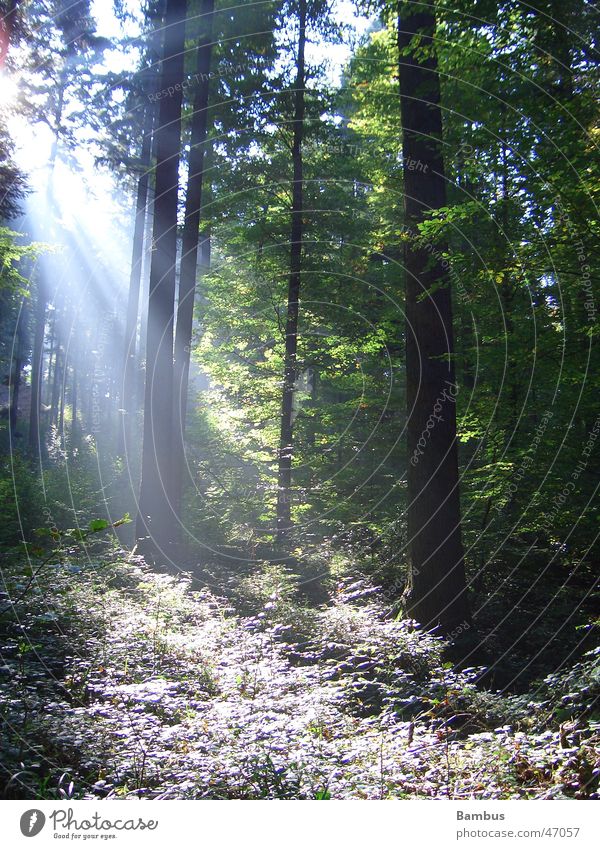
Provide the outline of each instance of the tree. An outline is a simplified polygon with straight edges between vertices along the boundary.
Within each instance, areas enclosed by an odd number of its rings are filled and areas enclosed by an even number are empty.
[[[142,92],[145,98],[143,113],[142,140],[139,157],[139,167],[140,171],[137,182],[132,253],[124,338],[123,373],[120,416],[121,424],[119,431],[119,452],[127,456],[129,452],[131,438],[132,418],[136,412],[136,376],[137,332],[144,249],[144,241],[149,197],[152,154],[153,128],[157,109],[154,101],[156,85],[156,71],[151,66],[143,72]]]
[[[293,403],[296,378],[296,363],[298,343],[298,323],[301,274],[303,230],[303,170],[302,145],[304,130],[305,98],[305,55],[307,4],[306,0],[298,0],[298,39],[297,68],[294,97],[293,136],[292,158],[293,170],[290,243],[290,269],[287,300],[287,313],[285,331],[285,348],[280,440],[278,464],[277,515],[277,540],[282,543],[291,523],[291,485],[293,446]]]
[[[0,220],[9,220],[18,217],[21,213],[21,201],[27,193],[27,185],[25,177],[12,158],[14,145],[4,125],[5,116],[0,114]]]
[[[75,145],[76,131],[84,126],[90,117],[84,104],[88,105],[94,76],[91,66],[100,59],[109,42],[95,34],[95,24],[90,11],[90,0],[53,0],[48,4],[33,2],[28,10],[28,34],[23,61],[26,71],[23,84],[25,112],[33,123],[44,123],[51,129],[53,139],[48,165],[45,203],[47,207],[40,223],[41,234],[48,242],[57,241],[61,228],[60,217],[56,215],[56,199],[54,193],[55,168],[63,152]],[[29,430],[29,448],[32,455],[42,456],[44,451],[44,430],[40,413],[44,374],[44,344],[46,333],[48,303],[57,291],[59,275],[51,257],[43,256],[37,270],[36,304],[34,318],[35,323],[31,372],[31,396]],[[56,389],[58,383],[62,328],[55,318],[53,330],[56,337],[54,371]]]
[[[405,280],[408,482],[408,541],[410,561],[410,580],[406,598],[408,612],[426,628],[438,628],[448,635],[469,617],[461,531],[455,401],[458,390],[455,378],[451,297],[449,280],[441,261],[420,237],[419,226],[434,212],[446,206],[439,81],[434,43],[435,17],[424,4],[400,5],[398,21],[399,76],[403,141],[405,226],[409,235],[405,247]]]
[[[214,0],[203,0],[200,7],[200,20],[202,32],[197,49],[196,79],[197,85],[193,103],[191,134],[180,268],[174,358],[174,484],[174,507],[179,516],[183,481],[183,471],[185,460],[185,436],[190,357],[198,259],[199,234],[204,174],[205,152],[206,148],[214,8]]]
[[[156,139],[156,165],[152,256],[149,288],[142,468],[136,534],[140,548],[149,554],[164,553],[174,538],[172,441],[173,377],[173,341],[177,229],[178,173],[180,157],[182,89],[184,62],[186,0],[167,0],[159,95],[160,103]]]

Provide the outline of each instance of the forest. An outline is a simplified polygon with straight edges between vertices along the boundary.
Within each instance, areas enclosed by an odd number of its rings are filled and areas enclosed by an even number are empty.
[[[600,82],[599,7],[586,0],[85,0],[1,0],[0,25],[0,798],[54,800],[417,800],[600,799],[599,485],[600,419]]]

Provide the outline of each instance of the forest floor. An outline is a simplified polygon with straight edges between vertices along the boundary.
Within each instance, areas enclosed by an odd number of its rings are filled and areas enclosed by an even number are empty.
[[[29,588],[21,563],[5,569],[5,591],[0,598],[2,779],[0,794],[5,798],[311,799],[392,798],[509,799],[600,798],[600,717],[595,707],[600,689],[600,652],[590,652],[567,672],[538,681],[523,695],[502,695],[476,686],[477,670],[455,671],[444,659],[442,642],[390,616],[376,588],[346,575],[332,581],[328,602],[312,607],[284,568],[266,564],[260,574],[241,579],[226,600],[196,586],[190,575],[157,574],[140,560],[121,555],[45,565]]]

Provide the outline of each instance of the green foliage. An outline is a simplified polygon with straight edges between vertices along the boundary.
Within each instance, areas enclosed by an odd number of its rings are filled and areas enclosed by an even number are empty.
[[[109,459],[103,460],[99,473],[98,458],[91,444],[80,450],[76,460],[63,453],[47,464],[40,470],[18,451],[1,459],[0,468],[0,493],[3,497],[0,503],[0,546],[7,548],[18,546],[40,527],[60,533],[59,529],[72,528],[75,533],[97,532],[107,528],[125,512],[129,506],[123,496],[122,475],[119,464]],[[99,512],[107,513],[116,519],[95,519]]]
[[[9,292],[13,295],[27,296],[29,292],[29,280],[19,271],[19,265],[24,259],[35,260],[42,251],[46,251],[48,247],[40,243],[20,244],[17,239],[22,238],[22,234],[13,231],[6,227],[0,227],[0,293]]]

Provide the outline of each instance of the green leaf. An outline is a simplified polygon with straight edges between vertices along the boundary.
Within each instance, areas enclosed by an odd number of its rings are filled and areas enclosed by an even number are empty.
[[[107,520],[103,519],[95,519],[89,522],[89,531],[93,533],[101,531],[111,526]]]

